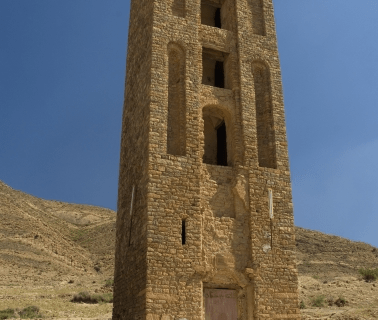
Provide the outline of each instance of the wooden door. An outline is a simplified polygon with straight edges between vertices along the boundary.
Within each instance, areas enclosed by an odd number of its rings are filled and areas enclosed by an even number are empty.
[[[204,289],[205,305],[205,320],[237,320],[237,295],[236,290],[222,289]]]

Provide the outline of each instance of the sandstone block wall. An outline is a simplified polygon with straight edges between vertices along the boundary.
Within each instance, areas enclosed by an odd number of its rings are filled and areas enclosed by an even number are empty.
[[[299,319],[292,199],[281,81],[272,0],[132,0],[129,35],[119,188],[115,282],[114,319],[172,320],[176,319],[199,320],[227,317],[221,320],[281,319]],[[233,311],[218,315],[210,305],[223,298]],[[273,201],[269,204],[269,191]]]

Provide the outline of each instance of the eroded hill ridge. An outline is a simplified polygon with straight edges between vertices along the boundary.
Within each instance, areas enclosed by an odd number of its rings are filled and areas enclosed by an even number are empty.
[[[64,202],[44,200],[13,189],[0,181],[0,287],[5,288],[11,285],[31,288],[35,286],[59,286],[80,278],[82,283],[94,283],[92,290],[100,290],[100,281],[112,277],[114,268],[115,223],[116,214],[113,210],[87,205],[69,204]],[[306,308],[302,310],[303,319],[378,319],[378,285],[362,281],[358,274],[358,268],[378,268],[378,249],[366,243],[352,241],[344,238],[302,228],[296,227],[297,260],[300,282],[299,286],[300,298]],[[328,306],[330,300],[335,300],[342,295],[348,302],[346,306],[341,308],[334,305]],[[314,298],[324,295],[325,307],[320,309],[311,306]],[[7,305],[6,299],[0,295],[0,308]]]

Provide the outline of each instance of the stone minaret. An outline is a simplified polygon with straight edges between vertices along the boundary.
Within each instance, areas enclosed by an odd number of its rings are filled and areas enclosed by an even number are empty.
[[[224,320],[299,319],[292,198],[281,79],[272,0],[132,0],[130,20],[119,183],[113,319],[141,320]]]

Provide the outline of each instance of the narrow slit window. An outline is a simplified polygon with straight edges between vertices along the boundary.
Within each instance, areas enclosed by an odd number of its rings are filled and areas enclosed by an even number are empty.
[[[183,219],[182,222],[182,228],[181,233],[182,245],[185,245],[186,243],[186,219]]]
[[[220,88],[224,88],[224,65],[222,61],[216,61],[215,65],[214,76],[214,86]]]
[[[221,9],[219,8],[217,8],[215,12],[214,21],[215,27],[220,28],[222,27],[221,20]]]
[[[217,134],[217,165],[223,166],[227,166],[227,153],[226,126],[224,122],[224,121],[216,128]]]

